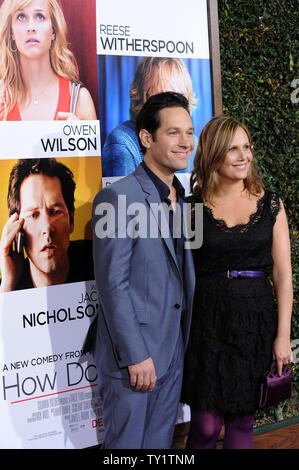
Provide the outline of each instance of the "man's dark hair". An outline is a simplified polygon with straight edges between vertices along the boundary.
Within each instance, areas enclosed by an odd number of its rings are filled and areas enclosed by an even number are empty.
[[[155,137],[155,133],[161,124],[160,119],[160,111],[165,108],[177,107],[181,107],[185,109],[189,115],[189,104],[187,98],[183,95],[179,93],[173,92],[163,92],[152,96],[147,100],[138,114],[136,119],[135,128],[139,141],[140,146],[143,154],[145,153],[146,149],[142,144],[139,137],[139,133],[141,129],[146,129],[152,136],[154,140]]]
[[[74,211],[74,194],[76,185],[73,178],[73,174],[71,170],[63,164],[59,162],[54,158],[44,158],[40,159],[20,159],[16,165],[12,169],[10,174],[7,201],[9,214],[10,216],[15,212],[20,213],[20,188],[23,181],[28,177],[32,175],[44,175],[50,177],[58,177],[60,181],[62,193],[71,218]]]

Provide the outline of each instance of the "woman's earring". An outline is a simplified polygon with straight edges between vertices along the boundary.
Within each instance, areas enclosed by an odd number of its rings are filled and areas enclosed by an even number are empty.
[[[54,37],[55,38],[51,40],[51,44],[50,49],[51,51],[54,47],[55,45],[56,35],[56,34],[53,30]]]

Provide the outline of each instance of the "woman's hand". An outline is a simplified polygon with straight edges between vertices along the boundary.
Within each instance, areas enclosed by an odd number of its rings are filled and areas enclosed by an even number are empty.
[[[75,114],[68,112],[58,112],[56,118],[56,120],[79,120],[79,119]]]
[[[278,375],[281,376],[282,372],[282,368],[284,364],[291,363],[292,361],[292,353],[290,341],[290,338],[282,336],[277,336],[273,344],[273,358],[276,360],[277,364]]]
[[[14,290],[19,280],[22,273],[24,258],[23,253],[18,253],[12,250],[12,244],[14,239],[20,230],[21,230],[24,223],[24,219],[19,219],[19,214],[15,213],[8,220],[3,229],[0,245],[0,258],[1,280],[0,292],[6,292]]]

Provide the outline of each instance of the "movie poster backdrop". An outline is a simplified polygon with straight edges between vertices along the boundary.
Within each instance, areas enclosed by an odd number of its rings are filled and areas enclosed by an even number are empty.
[[[174,0],[170,3],[152,0],[145,13],[138,0],[123,2],[119,0],[55,0],[60,6],[67,25],[67,45],[76,58],[81,82],[88,89],[99,120],[55,120],[22,120],[21,113],[18,119],[0,121],[0,231],[1,237],[9,218],[7,199],[9,178],[13,168],[23,159],[35,165],[39,159],[62,163],[71,173],[76,186],[74,207],[69,234],[64,233],[71,270],[62,283],[45,287],[34,287],[30,269],[31,255],[28,243],[29,236],[24,223],[24,246],[22,250],[22,280],[10,291],[0,293],[0,448],[84,448],[103,443],[104,429],[96,369],[91,354],[82,355],[82,346],[89,326],[96,314],[98,299],[93,275],[92,256],[91,208],[93,199],[102,186],[126,175],[130,166],[126,156],[118,153],[119,159],[112,172],[109,160],[102,177],[103,159],[101,155],[110,137],[117,150],[119,142],[114,140],[113,131],[128,122],[134,146],[136,142],[130,114],[130,89],[139,63],[148,59],[169,59],[169,72],[176,65],[177,74],[163,75],[162,66],[159,73],[164,88],[183,92],[191,88],[194,99],[191,116],[194,124],[196,142],[201,129],[214,113],[212,63],[210,55],[211,41],[208,10],[213,6],[215,13],[218,2],[212,0]],[[189,421],[189,407],[180,407],[178,422]],[[179,176],[188,192],[188,173],[181,173]],[[20,0],[21,9],[31,3]],[[6,96],[2,90],[0,105]],[[31,0],[40,4],[48,0]],[[33,238],[38,239],[38,230]],[[14,241],[12,249],[17,249]]]
[[[69,236],[69,245],[68,254],[70,265],[70,279],[65,279],[64,284],[34,288],[30,278],[30,271],[25,269],[26,263],[32,254],[25,248],[21,281],[13,291],[0,294],[0,324],[1,350],[0,354],[1,380],[1,448],[66,448],[87,447],[102,442],[103,434],[103,423],[101,417],[101,405],[98,393],[96,369],[89,354],[82,356],[82,345],[90,323],[96,314],[97,306],[97,293],[93,278],[91,227],[91,207],[94,195],[100,188],[100,180],[98,176],[101,170],[99,156],[55,158],[57,162],[61,162],[72,172],[76,184],[75,195],[74,227]],[[1,234],[8,217],[6,198],[9,176],[13,166],[19,162],[14,159],[1,159],[0,163],[1,185]],[[37,231],[33,242],[40,247],[41,237]],[[53,241],[57,247],[60,240],[54,233]],[[39,160],[25,158],[26,163]],[[27,235],[24,223],[25,241]],[[43,163],[49,158],[43,157]],[[44,195],[47,199],[47,187]]]
[[[44,287],[33,287],[33,279],[29,268],[32,255],[28,246],[29,233],[24,222],[24,247],[15,267],[20,279],[12,291],[0,292],[0,367],[1,371],[0,390],[0,448],[83,448],[101,443],[103,439],[103,424],[96,369],[90,354],[82,355],[83,342],[90,323],[96,314],[97,306],[97,295],[94,279],[92,258],[91,206],[95,195],[101,188],[100,132],[98,120],[22,120],[21,112],[17,119],[0,121],[0,231],[1,237],[9,217],[7,200],[9,180],[12,170],[21,160],[34,167],[40,159],[45,164],[50,159],[64,165],[71,173],[75,184],[74,203],[70,233],[63,233],[63,243],[68,246],[67,256],[71,267],[69,275],[61,284]],[[74,13],[74,2],[70,0],[60,0],[60,5],[68,28],[67,43],[77,62],[81,81],[89,91],[97,111],[98,109],[97,61],[96,50],[96,0],[76,0]],[[19,2],[20,21],[27,20],[22,8],[31,2]],[[37,229],[32,238],[32,247],[41,245]],[[61,183],[56,181],[56,190],[61,193]],[[43,7],[42,2],[38,0],[35,7]],[[39,38],[38,27],[32,34]],[[10,250],[15,250],[17,245],[13,242]],[[1,96],[2,104],[5,96],[5,89]],[[59,246],[60,240],[56,238],[55,244]],[[43,193],[48,197],[46,186]],[[33,181],[31,175],[26,182]]]
[[[207,1],[188,0],[182,4],[178,2],[171,5],[167,2],[153,1],[145,14],[137,1],[132,0],[127,3],[112,1],[107,4],[99,2],[97,10],[97,40],[99,92],[101,131],[103,186],[134,171],[143,158],[134,128],[134,118],[140,102],[144,102],[150,95],[163,91],[177,91],[183,93],[190,100],[191,114],[195,131],[195,145],[202,128],[213,114],[211,69]],[[194,151],[189,160],[188,168],[178,175],[186,190],[189,191],[189,174],[193,166]]]

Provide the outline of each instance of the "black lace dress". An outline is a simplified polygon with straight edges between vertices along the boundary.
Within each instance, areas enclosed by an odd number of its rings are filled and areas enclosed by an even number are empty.
[[[202,410],[210,410],[222,415],[240,415],[254,413],[258,406],[260,382],[272,359],[272,347],[277,327],[277,312],[274,304],[272,286],[268,278],[232,279],[212,276],[215,273],[230,270],[262,270],[271,276],[273,264],[271,253],[273,226],[280,208],[279,196],[269,191],[265,191],[264,195],[258,200],[256,213],[252,214],[248,223],[228,228],[224,221],[214,219],[211,209],[203,206],[203,246],[193,252],[196,274],[196,285],[192,323],[189,343],[186,354],[181,401]]]

